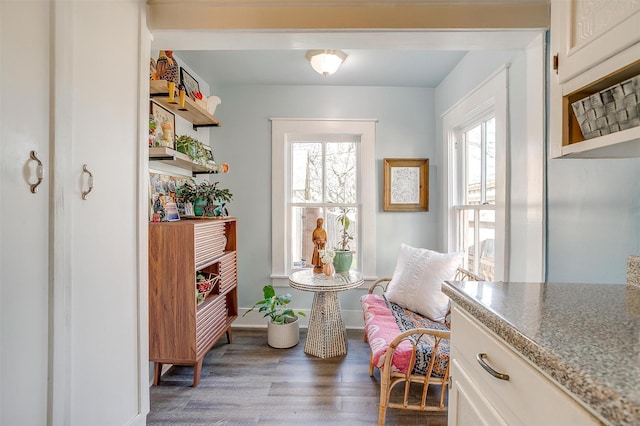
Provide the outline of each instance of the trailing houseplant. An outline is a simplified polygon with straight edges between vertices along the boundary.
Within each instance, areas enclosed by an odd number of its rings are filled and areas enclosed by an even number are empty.
[[[191,203],[194,208],[194,212],[196,216],[201,216],[205,214],[208,216],[215,216],[214,210],[232,200],[233,195],[227,187],[222,189],[217,187],[219,182],[212,183],[205,181],[198,184],[192,181],[186,181],[178,190],[178,195],[182,198],[185,203]]]
[[[181,135],[176,138],[175,146],[176,144],[176,150],[187,155],[197,164],[209,168],[213,166],[213,164],[210,165],[209,160],[211,159],[209,153],[202,142],[191,136],[187,135]]]
[[[273,347],[278,348],[286,348],[294,346],[299,342],[299,316],[306,316],[306,313],[300,311],[296,312],[288,306],[292,299],[291,294],[287,293],[278,295],[272,285],[265,285],[263,288],[263,299],[258,301],[247,311],[242,315],[244,316],[255,309],[265,314],[263,316],[268,318],[268,344]]]
[[[353,235],[348,231],[351,223],[349,216],[350,209],[346,208],[341,208],[340,213],[336,218],[337,221],[341,228],[339,232],[339,240],[335,250],[335,254],[333,259],[333,263],[336,273],[343,273],[350,270],[353,258],[353,253],[350,249],[349,242],[353,240]]]

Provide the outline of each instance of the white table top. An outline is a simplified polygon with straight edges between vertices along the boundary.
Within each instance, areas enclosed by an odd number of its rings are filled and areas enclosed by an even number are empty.
[[[312,269],[305,269],[292,273],[289,278],[289,283],[292,288],[305,291],[344,291],[358,287],[364,283],[363,273],[356,271],[350,271],[343,273],[336,273],[332,276],[328,276],[323,273],[314,273]]]

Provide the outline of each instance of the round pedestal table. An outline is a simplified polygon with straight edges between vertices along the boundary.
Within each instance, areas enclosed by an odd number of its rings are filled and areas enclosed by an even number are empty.
[[[309,320],[309,327],[304,349],[305,353],[321,358],[330,358],[347,354],[346,331],[341,315],[340,303],[337,293],[358,287],[364,283],[362,272],[353,271],[338,273],[328,276],[323,273],[314,273],[312,269],[306,269],[293,273],[289,278],[290,287],[300,290],[314,292],[311,314]]]

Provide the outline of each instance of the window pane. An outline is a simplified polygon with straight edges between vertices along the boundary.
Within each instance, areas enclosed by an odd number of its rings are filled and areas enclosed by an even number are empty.
[[[482,200],[481,195],[482,156],[481,141],[481,131],[482,127],[480,124],[465,133],[466,147],[466,204],[480,204]]]
[[[295,203],[317,203],[322,202],[322,144],[315,142],[296,142],[292,144],[292,159],[291,200]]]
[[[357,203],[357,154],[356,150],[357,144],[353,142],[337,142],[326,144],[326,203]]]
[[[341,207],[332,207],[327,210],[327,217],[324,228],[327,232],[327,236],[329,243],[329,247],[334,248],[341,248],[341,243],[343,240],[342,224],[338,221],[338,217],[341,215],[345,208]],[[347,214],[349,225],[347,231],[348,235],[352,238],[345,238],[344,241],[346,241],[349,249],[355,252],[358,252],[358,209],[354,207],[347,208]],[[354,256],[351,269],[357,270],[357,256]]]
[[[459,242],[458,249],[465,251],[465,260],[464,264],[466,268],[487,280],[493,280],[495,276],[495,210],[486,210],[466,209],[459,211],[459,221],[460,225],[459,232],[460,237]]]
[[[479,212],[480,219],[479,228],[479,255],[478,274],[485,279],[489,281],[493,280],[495,276],[495,210],[483,210]]]
[[[473,253],[474,253],[475,229],[474,214],[474,210],[459,210],[459,230],[458,234],[459,236],[458,249],[463,250],[465,254],[464,256],[466,260],[464,267],[473,272],[476,272]]]
[[[485,130],[486,128],[486,192],[485,201],[491,204],[495,204],[495,185],[496,181],[495,150],[496,145],[495,128],[495,117],[486,122]]]
[[[309,208],[301,207],[292,207],[291,212],[291,257],[292,261],[291,268],[296,269],[313,267],[311,262],[314,246],[312,239],[312,235],[313,231],[316,227],[317,218],[323,217],[323,209],[318,207]]]

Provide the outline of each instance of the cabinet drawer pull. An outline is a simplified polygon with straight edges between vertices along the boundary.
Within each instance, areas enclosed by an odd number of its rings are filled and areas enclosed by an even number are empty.
[[[44,178],[44,167],[41,161],[37,156],[37,152],[33,150],[30,153],[30,159],[37,162],[36,170],[36,174],[37,182],[33,184],[30,184],[30,191],[35,194],[39,185],[41,184]]]
[[[86,191],[82,191],[82,200],[87,200],[87,195],[91,192],[93,188],[94,182],[93,174],[88,169],[86,164],[84,164],[83,167],[83,175],[85,172],[88,176],[87,182],[88,184],[88,188]]]
[[[509,376],[508,374],[500,373],[496,371],[490,366],[488,364],[485,360],[487,358],[487,354],[483,353],[479,353],[475,356],[478,362],[483,368],[486,371],[494,377],[501,380],[509,380]]]

